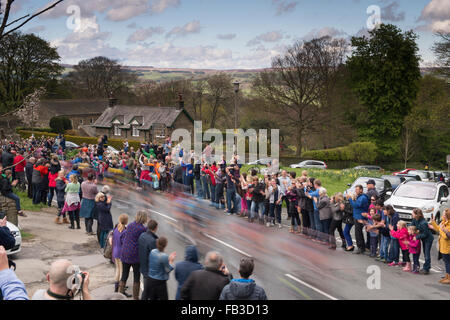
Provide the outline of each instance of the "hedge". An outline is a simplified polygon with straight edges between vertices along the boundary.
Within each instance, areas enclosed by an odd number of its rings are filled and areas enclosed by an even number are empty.
[[[53,133],[52,128],[48,127],[43,127],[45,128],[39,127],[41,128],[22,127],[17,127],[16,130],[16,132],[23,131],[31,131],[33,128],[33,131],[38,132],[44,132]]]
[[[90,144],[98,144],[98,137],[85,137],[79,136],[65,135],[66,141],[69,141],[81,146],[83,143]],[[108,139],[108,145],[109,145],[119,150],[123,150],[123,142],[126,140],[116,139]],[[58,136],[58,134],[43,132],[34,132],[34,136],[37,138],[44,136],[49,137],[54,137]],[[129,146],[134,148],[136,150],[140,149],[141,142],[137,141],[132,141],[128,140]],[[22,138],[29,138],[33,131],[19,130],[18,132]]]
[[[359,163],[363,163],[370,164],[374,162],[377,157],[377,150],[376,145],[372,142],[356,142],[347,146],[330,149],[320,150],[315,150],[304,152],[302,154],[302,158],[309,158],[324,161],[353,161]]]

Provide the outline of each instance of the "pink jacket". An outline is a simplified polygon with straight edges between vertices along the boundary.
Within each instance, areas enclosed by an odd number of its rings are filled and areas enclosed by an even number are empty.
[[[409,246],[409,237],[408,230],[407,228],[403,228],[397,231],[393,230],[390,231],[390,232],[393,237],[399,240],[399,243],[401,250],[408,250]]]
[[[409,249],[409,253],[414,254],[420,254],[421,250],[421,243],[419,239],[413,241],[414,235],[409,235],[408,233]]]

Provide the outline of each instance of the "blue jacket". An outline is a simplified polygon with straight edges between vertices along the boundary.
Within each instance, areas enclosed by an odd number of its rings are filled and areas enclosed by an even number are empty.
[[[180,293],[181,288],[189,276],[193,271],[203,269],[203,267],[198,261],[198,254],[196,246],[192,245],[186,247],[185,256],[185,261],[178,262],[175,266],[175,277],[178,283],[178,286],[176,296],[176,300],[181,300]]]
[[[160,280],[169,280],[169,273],[174,269],[172,265],[169,264],[169,257],[165,252],[161,252],[157,249],[153,249],[150,253],[149,258],[149,271],[148,276],[153,279]]]
[[[349,201],[353,208],[353,216],[355,220],[359,220],[363,219],[367,220],[367,218],[363,217],[361,214],[365,212],[367,213],[369,209],[369,200],[366,194],[360,194],[354,202],[350,197]]]
[[[419,220],[413,219],[411,225],[416,227],[420,234],[416,235],[416,239],[420,239],[424,241],[431,241],[435,240],[428,226],[428,222],[424,219],[423,218]]]
[[[314,197],[318,199],[319,197],[319,191],[318,189],[314,191],[311,190],[309,191],[308,192],[311,197]],[[313,202],[314,210],[318,210],[317,206],[315,201],[311,201]]]
[[[13,270],[9,269],[4,270],[0,271],[0,290],[2,294],[4,300],[29,300],[25,286],[21,280],[17,278],[17,277]]]
[[[233,279],[229,284],[224,287],[220,296],[219,300],[267,300],[266,294],[263,288],[257,285],[254,280],[250,279]]]
[[[154,249],[156,249],[156,242],[158,238],[158,236],[152,232],[148,231],[143,233],[139,236],[138,243],[139,256],[140,266],[140,272],[146,277],[148,277],[148,263],[150,252]]]

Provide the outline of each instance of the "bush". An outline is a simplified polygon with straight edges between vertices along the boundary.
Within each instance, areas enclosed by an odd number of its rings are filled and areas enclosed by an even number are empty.
[[[98,144],[98,138],[94,137],[83,137],[79,136],[65,135],[66,141],[70,141],[80,146],[84,143],[89,144]],[[126,140],[116,139],[108,139],[108,145],[109,145],[115,148],[119,151],[123,149],[123,142]],[[49,137],[55,137],[58,135],[54,133],[34,132],[34,136],[37,138],[44,136]],[[30,138],[32,131],[19,130],[18,132],[22,138]],[[134,148],[136,150],[140,149],[141,142],[137,141],[129,141],[129,146]]]
[[[71,130],[72,129],[71,120],[65,117],[53,117],[52,119],[51,117],[49,124],[52,130],[52,132],[57,133],[63,133],[67,130]]]
[[[319,160],[324,161],[352,161],[360,163],[373,163],[377,157],[376,146],[373,142],[356,142],[347,146],[330,149],[320,150],[315,150],[304,152],[302,154],[302,158],[307,158]]]
[[[47,127],[42,128],[38,128],[24,127],[16,127],[16,132],[18,132],[22,130],[28,131],[32,131],[33,130],[39,132],[46,132],[51,133],[52,131],[52,129],[50,128],[45,128]]]

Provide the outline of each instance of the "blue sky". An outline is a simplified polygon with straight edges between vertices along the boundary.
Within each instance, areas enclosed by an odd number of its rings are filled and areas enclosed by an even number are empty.
[[[424,65],[435,60],[430,49],[435,39],[432,31],[441,30],[450,31],[450,0],[66,0],[54,9],[25,26],[22,30],[26,32],[34,32],[57,47],[64,63],[74,64],[83,59],[104,55],[118,60],[125,65],[134,65],[164,67],[226,69],[243,68],[247,69],[270,67],[271,58],[282,53],[285,47],[297,40],[305,40],[324,35],[347,38],[367,31],[367,8],[373,4],[381,9],[381,22],[397,24],[403,30],[413,29],[418,33],[420,52]],[[22,15],[33,12],[55,2],[55,0],[16,0],[11,20]]]

